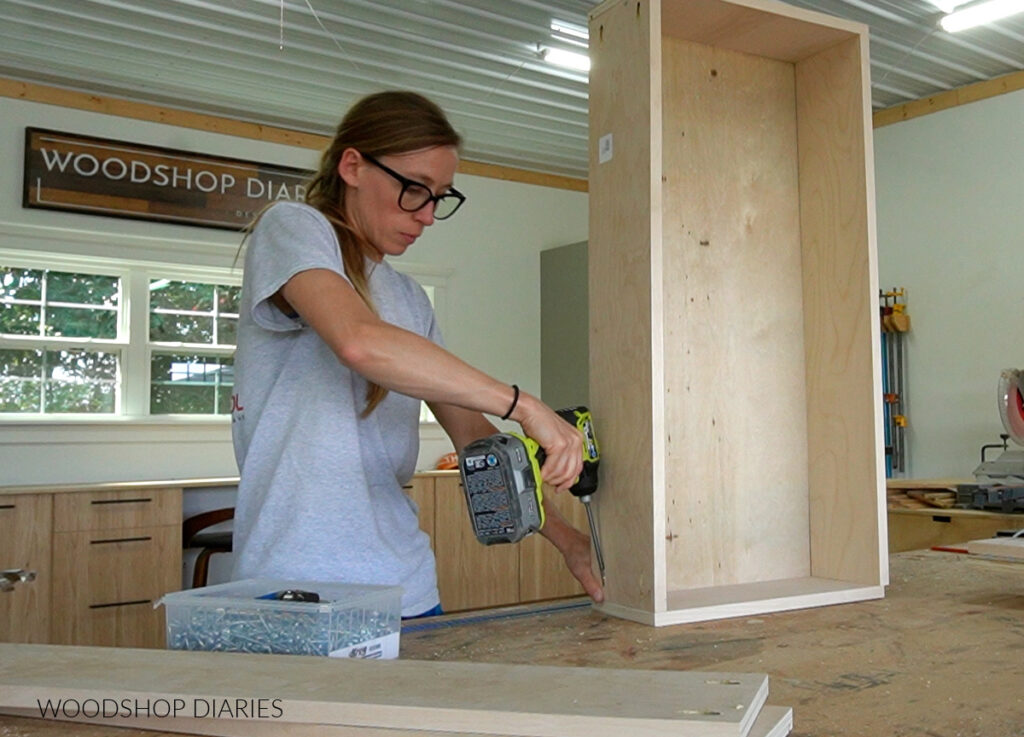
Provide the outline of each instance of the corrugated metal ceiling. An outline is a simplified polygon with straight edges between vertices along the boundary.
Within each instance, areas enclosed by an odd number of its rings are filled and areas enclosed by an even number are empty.
[[[350,101],[366,93],[385,88],[411,88],[428,94],[444,107],[466,139],[465,159],[580,177],[586,177],[587,74],[551,66],[540,57],[545,48],[577,49],[570,41],[552,38],[550,23],[555,18],[585,28],[592,0],[69,0],[0,0],[0,75],[318,133],[330,133]],[[939,10],[924,0],[793,0],[790,4],[869,24],[871,32],[873,102],[878,109],[1024,69],[1024,15],[952,36],[938,28]]]

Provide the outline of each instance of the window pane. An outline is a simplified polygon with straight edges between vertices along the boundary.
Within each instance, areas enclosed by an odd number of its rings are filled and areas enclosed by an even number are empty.
[[[28,379],[0,377],[0,412],[37,413],[41,411],[41,397],[40,388],[42,382],[37,379]]]
[[[113,413],[115,409],[117,364],[117,354],[74,350],[46,351],[46,368],[45,405],[43,411],[49,413]]]
[[[49,380],[46,384],[46,413],[113,413],[115,409],[115,387],[113,383],[99,383]]]
[[[112,339],[117,339],[117,314],[115,310],[52,307],[47,307],[47,317],[45,329],[45,334],[49,336],[70,337],[84,337]]]
[[[1,349],[0,354],[0,376],[6,377],[35,378],[41,378],[43,369],[43,356],[41,350],[23,349]]]
[[[150,340],[161,342],[181,342],[213,344],[213,318],[200,316],[151,313],[150,318]]]
[[[47,274],[47,302],[65,302],[94,305],[117,306],[119,293],[119,277],[50,271]]]
[[[41,300],[42,271],[40,270],[0,267],[0,299],[8,298],[12,299]]]
[[[0,309],[0,333],[19,335],[39,335],[40,308],[36,306],[7,304],[1,304]]]
[[[222,286],[217,287],[218,297],[218,310],[223,313],[232,313],[237,314],[239,311],[239,305],[241,288],[232,286]]]
[[[150,414],[214,414],[214,408],[216,404],[216,386],[156,386],[152,387]]]
[[[150,281],[150,309],[168,309],[203,312],[213,312],[213,305],[214,285],[185,282],[178,282],[160,279]]]
[[[24,350],[0,349],[0,412],[44,413],[114,413],[116,404],[116,389],[118,354],[79,350]]]
[[[217,320],[218,331],[217,342],[221,345],[229,345],[233,346],[237,344],[237,332],[238,318],[222,317]]]
[[[152,414],[182,413],[187,414],[213,414],[230,412],[233,383],[233,359],[229,358],[196,355],[168,354],[153,354],[151,362],[151,401],[150,410]]]
[[[46,351],[46,370],[48,379],[73,383],[97,383],[101,381],[115,381],[117,374],[117,354],[80,350]]]

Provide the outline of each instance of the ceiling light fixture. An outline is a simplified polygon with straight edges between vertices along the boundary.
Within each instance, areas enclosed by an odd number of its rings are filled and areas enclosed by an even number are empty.
[[[550,24],[551,35],[556,38],[567,41],[574,44],[587,47],[589,39],[589,32],[587,28],[579,25],[564,21],[553,19]]]
[[[985,24],[1019,13],[1024,12],[1024,0],[988,0],[951,13],[945,16],[940,20],[940,24],[945,31],[953,33]]]
[[[590,60],[587,55],[568,51],[556,48],[548,48],[543,53],[543,57],[546,62],[567,68],[580,71],[589,71],[590,67]]]
[[[952,13],[960,6],[965,5],[972,0],[927,0],[933,5],[945,13]]]

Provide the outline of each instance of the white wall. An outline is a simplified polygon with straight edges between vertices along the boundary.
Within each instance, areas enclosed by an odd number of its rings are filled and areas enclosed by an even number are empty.
[[[996,388],[1001,368],[1024,368],[1024,91],[1019,91],[877,129],[875,139],[880,278],[881,287],[906,286],[912,326],[907,345],[909,413],[909,464],[908,477],[970,476],[979,461],[980,445],[997,441],[1002,428],[997,409]]]
[[[433,226],[396,265],[407,272],[422,269],[446,280],[440,315],[449,349],[479,368],[539,395],[540,388],[539,251],[587,238],[587,196],[583,193],[459,175],[457,184],[469,199],[454,219]],[[0,124],[0,156],[5,174],[0,180],[0,250],[13,249],[196,265],[230,267],[240,240],[229,231],[21,208],[22,166],[26,125],[282,165],[314,167],[317,151],[4,98]],[[146,423],[100,422],[50,424],[0,421],[0,485],[237,475],[227,421],[202,423],[156,420]],[[439,431],[425,431],[420,467],[428,467],[450,446]]]

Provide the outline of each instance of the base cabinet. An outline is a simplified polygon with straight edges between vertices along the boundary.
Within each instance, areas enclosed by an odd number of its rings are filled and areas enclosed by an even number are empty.
[[[0,495],[0,567],[35,570],[35,581],[17,585],[11,593],[0,593],[0,641],[104,646],[165,647],[164,611],[153,606],[163,594],[181,589],[181,488],[151,488],[147,489],[79,492],[42,491],[30,494]]]
[[[12,591],[0,593],[0,641],[26,643],[48,643],[50,619],[52,500],[51,495],[14,495],[0,497],[0,569],[24,569],[35,573],[35,580],[15,585]]]
[[[558,598],[583,594],[583,589],[568,571],[560,553],[539,534],[531,535],[517,544],[481,545],[473,533],[459,476],[454,472],[417,474],[407,491],[419,507],[421,527],[430,535],[436,559],[438,582],[442,607],[445,613]],[[551,496],[562,515],[578,529],[585,530],[587,523],[582,504],[568,493]]]

